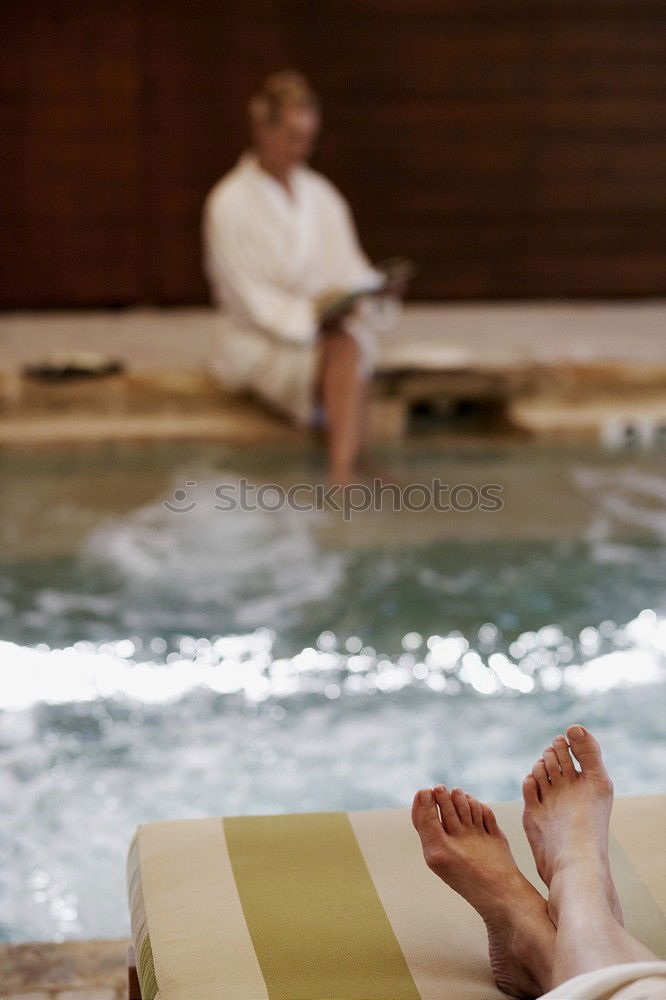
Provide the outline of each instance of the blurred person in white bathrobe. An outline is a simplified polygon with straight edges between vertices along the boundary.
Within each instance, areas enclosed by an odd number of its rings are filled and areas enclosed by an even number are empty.
[[[253,147],[209,192],[203,212],[204,264],[215,304],[222,307],[216,356],[212,360],[213,371],[227,388],[250,391],[299,425],[311,425],[322,407],[327,427],[329,480],[343,486],[353,481],[362,435],[365,385],[373,370],[377,329],[394,321],[402,289],[398,281],[385,286],[385,294],[363,299],[342,318],[323,326],[318,319],[318,304],[326,294],[381,288],[386,277],[372,267],[360,246],[348,204],[330,181],[307,166],[320,126],[319,102],[303,76],[290,70],[271,75],[249,105]]]

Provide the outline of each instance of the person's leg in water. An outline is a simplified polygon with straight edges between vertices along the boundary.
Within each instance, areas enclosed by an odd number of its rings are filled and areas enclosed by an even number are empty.
[[[625,930],[619,901],[610,869],[608,853],[609,824],[613,795],[612,784],[605,769],[598,743],[584,727],[573,725],[567,731],[567,738],[560,736],[546,750],[522,785],[525,804],[523,823],[541,877],[549,888],[548,913],[557,930],[552,961],[552,984],[556,986],[579,974],[617,964],[655,960],[655,956]],[[580,772],[573,766],[572,753],[580,766]]]
[[[366,381],[361,369],[361,352],[357,342],[342,324],[324,331],[322,338],[321,396],[326,418],[328,456],[328,475],[330,483],[346,486],[352,483],[361,442]]]
[[[412,809],[412,820],[421,840],[424,856],[428,867],[475,908],[486,924],[492,973],[499,988],[514,997],[527,998],[539,997],[551,987],[551,969],[556,930],[548,916],[546,901],[517,868],[505,836],[500,829],[492,810],[457,788],[450,792],[442,785],[433,790],[423,789],[416,794]]]

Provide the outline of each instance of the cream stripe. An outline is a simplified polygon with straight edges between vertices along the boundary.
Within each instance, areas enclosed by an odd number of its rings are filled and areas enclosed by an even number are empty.
[[[486,939],[482,922],[469,905],[430,872],[425,866],[417,836],[411,825],[409,814],[403,809],[365,812],[349,812],[349,818],[367,866],[422,1000],[442,1000],[446,997],[454,997],[458,1000],[496,1000],[503,996],[493,984],[488,964]]]
[[[187,983],[187,1000],[268,1000],[268,995],[245,921],[227,851],[221,819],[173,821],[145,825],[139,828],[139,846],[143,892],[158,984],[162,1000],[183,1000],[183,985]]]
[[[664,851],[664,831],[666,827],[666,796],[641,796],[615,799],[611,828],[641,879],[649,887],[652,897],[666,915],[666,855]]]
[[[660,958],[666,960],[666,856],[663,847],[666,824],[666,796],[642,796],[616,799],[611,824],[611,862],[622,902],[627,929]],[[625,882],[627,888],[632,890],[622,893]],[[614,847],[613,840],[619,845],[620,850]]]

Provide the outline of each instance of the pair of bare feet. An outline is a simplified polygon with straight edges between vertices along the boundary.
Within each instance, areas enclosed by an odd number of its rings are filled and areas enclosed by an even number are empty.
[[[524,810],[523,825],[541,878],[550,891],[547,901],[519,870],[491,809],[457,787],[450,791],[442,785],[416,793],[411,814],[429,868],[474,907],[486,923],[491,967],[497,985],[512,997],[535,998],[577,974],[618,962],[639,961],[654,957],[624,930],[622,912],[609,865],[609,824],[614,792],[596,739],[580,725],[573,725],[547,748],[523,783]]]

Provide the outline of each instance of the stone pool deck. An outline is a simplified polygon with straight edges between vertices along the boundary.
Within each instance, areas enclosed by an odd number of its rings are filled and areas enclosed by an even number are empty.
[[[421,401],[432,405],[445,419],[458,403],[474,402],[504,416],[504,425],[539,436],[596,436],[615,417],[642,425],[666,424],[666,300],[623,300],[591,302],[408,304],[394,333],[384,336],[370,408],[370,436],[374,439],[397,439],[406,435],[408,407]],[[0,314],[0,446],[89,443],[104,440],[214,440],[248,444],[299,439],[299,433],[251,401],[223,392],[207,373],[207,359],[214,353],[218,318],[213,309],[154,309]],[[126,365],[126,375],[63,385],[38,383],[20,376],[23,366],[44,359],[56,351],[91,351],[118,358]]]
[[[0,1000],[89,1000],[127,1000],[127,940],[97,940],[96,941],[10,945],[0,944]]]

